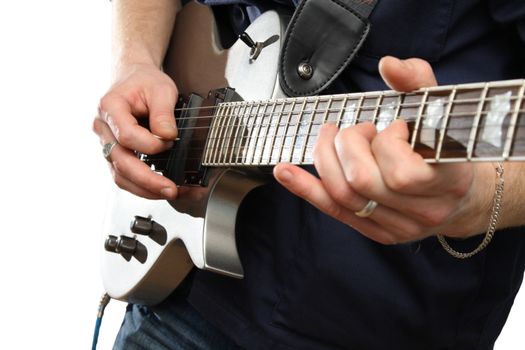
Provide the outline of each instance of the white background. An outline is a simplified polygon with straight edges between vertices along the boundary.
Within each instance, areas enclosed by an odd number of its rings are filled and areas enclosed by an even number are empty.
[[[101,228],[111,179],[96,136],[90,131],[98,100],[109,85],[109,68],[110,2],[105,0],[89,1],[67,0],[37,1],[0,1],[0,99],[1,105],[0,148],[3,155],[0,176],[0,269],[1,274],[0,299],[0,349],[89,349],[99,299],[103,291],[99,276],[99,257],[102,241]],[[523,331],[525,316],[525,297],[519,297],[495,349],[523,349],[525,345]],[[99,349],[109,349],[118,330],[124,308],[124,303],[112,301],[108,306],[102,327]]]

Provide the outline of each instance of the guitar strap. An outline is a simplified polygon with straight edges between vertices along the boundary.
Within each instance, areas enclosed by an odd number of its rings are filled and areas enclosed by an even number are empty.
[[[288,26],[283,43],[279,61],[279,75],[281,88],[289,96],[304,96],[317,94],[333,82],[352,60],[368,35],[370,28],[368,18],[376,4],[378,0],[303,0],[296,9]]]

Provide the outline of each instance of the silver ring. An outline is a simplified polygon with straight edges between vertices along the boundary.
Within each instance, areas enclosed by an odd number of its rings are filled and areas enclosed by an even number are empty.
[[[117,141],[114,141],[106,143],[103,146],[102,151],[104,158],[109,162],[111,162],[111,160],[110,156],[113,149],[118,143]]]
[[[364,218],[370,216],[373,212],[377,206],[378,204],[377,202],[373,200],[369,200],[367,204],[366,204],[364,208],[354,213],[358,216]]]

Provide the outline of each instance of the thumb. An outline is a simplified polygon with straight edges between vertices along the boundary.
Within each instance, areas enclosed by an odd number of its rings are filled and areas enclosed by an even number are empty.
[[[176,89],[168,88],[165,86],[154,88],[151,94],[148,105],[149,113],[149,125],[151,132],[155,135],[168,140],[174,140],[177,136],[177,130],[175,121],[174,112],[177,97],[177,93]]]
[[[436,86],[437,82],[430,64],[422,59],[414,58],[403,60],[390,56],[384,56],[379,63],[379,72],[386,84],[391,88],[398,91],[408,92],[426,87]]]

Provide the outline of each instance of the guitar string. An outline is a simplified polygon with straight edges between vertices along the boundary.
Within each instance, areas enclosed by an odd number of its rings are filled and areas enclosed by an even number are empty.
[[[428,97],[440,97],[444,105],[451,104],[465,104],[470,103],[474,104],[482,102],[492,102],[496,96],[481,98],[464,99],[449,101],[449,95],[430,95],[430,92],[425,102],[404,102],[400,104],[394,103],[402,97],[408,97],[417,96],[423,99],[425,95],[423,92],[416,95],[388,95],[368,96],[353,98],[347,97],[346,99],[344,95],[338,95],[343,98],[339,100],[332,99],[331,103],[345,102],[346,106],[350,102],[376,102],[381,98],[381,104],[373,104],[365,105],[361,104],[358,108],[376,110],[374,109],[389,107],[393,104],[397,106],[409,108],[414,107],[426,106],[429,104],[435,103],[438,99],[429,100]],[[223,102],[213,106],[197,107],[191,107],[175,108],[173,112],[198,111],[222,107],[234,107],[255,106],[260,107],[264,105],[265,107],[269,106],[285,104],[291,104],[302,105],[306,98],[306,104],[311,103],[321,103],[330,102],[329,96],[314,97],[311,96],[307,97],[302,97],[294,99],[270,100],[245,101],[231,102]],[[507,99],[510,101],[523,100],[519,96],[513,95]],[[383,103],[385,99],[392,99],[387,105]],[[316,98],[325,98],[325,101],[316,100]]]
[[[221,151],[216,154],[220,161],[225,162],[231,158],[239,160],[240,159],[250,158],[249,153],[255,158],[255,154],[264,155],[262,160],[279,160],[298,156],[303,157],[303,149],[302,145],[298,147],[290,145],[282,147],[265,148],[263,149],[253,146],[244,146],[233,148],[221,148],[211,149],[211,151]],[[443,142],[441,150],[442,154],[461,153],[467,157],[467,149],[458,147],[452,148],[447,146],[452,145],[457,146],[456,142]],[[477,157],[494,156],[502,157],[502,150],[498,149],[493,152],[485,150],[475,150],[473,156]],[[170,157],[162,158],[147,156],[153,162],[159,162],[168,161]],[[197,160],[200,162],[207,157],[199,156],[190,156],[185,160]],[[416,151],[425,152],[437,152],[432,148],[427,149],[415,148]],[[187,152],[200,152],[203,148],[187,148]],[[310,154],[314,145],[308,144],[304,149]],[[525,156],[525,154],[522,154],[515,151],[510,157]],[[524,150],[525,143],[523,140],[519,143]],[[274,155],[275,152],[279,152],[279,156]],[[307,154],[305,157],[307,158],[312,156]],[[287,152],[285,156],[281,154]],[[447,156],[443,156],[445,159]]]
[[[232,153],[235,149],[225,143],[238,142],[246,144],[245,140],[249,138],[254,140],[254,136],[242,136],[239,141],[233,134],[237,135],[239,127],[257,129],[257,135],[254,141],[250,141],[247,146],[237,147],[237,153],[244,152],[245,147],[257,147],[262,139],[264,140],[262,146],[266,149],[266,142],[271,139],[272,145],[276,143],[281,144],[270,149],[270,154],[276,149],[285,151],[288,148],[283,146],[286,142],[286,138],[305,138],[318,137],[317,133],[290,135],[286,134],[280,135],[278,133],[281,127],[301,129],[302,126],[311,128],[322,124],[315,122],[316,119],[314,114],[319,113],[319,116],[324,115],[323,120],[330,122],[330,113],[339,113],[338,124],[343,125],[366,121],[374,121],[377,123],[393,121],[396,117],[392,116],[381,118],[380,108],[385,106],[392,109],[400,110],[409,106],[418,107],[421,109],[421,105],[427,105],[436,101],[428,101],[424,103],[404,103],[396,105],[392,102],[384,105],[362,105],[357,108],[354,106],[347,107],[349,100],[342,100],[346,106],[342,108],[338,107],[321,109],[304,109],[300,112],[293,109],[286,110],[283,104],[281,111],[276,111],[276,105],[281,102],[273,100],[272,113],[265,113],[267,112],[251,114],[256,103],[260,104],[256,107],[257,111],[261,108],[260,102],[238,102],[221,104],[219,108],[230,109],[237,113],[211,116],[203,116],[183,118],[179,118],[179,120],[213,118],[229,119],[228,123],[218,126],[211,126],[179,128],[180,131],[185,130],[212,129],[219,136],[202,139],[194,139],[191,141],[203,141],[208,140],[209,144],[213,144],[215,146],[207,149],[208,152],[215,152],[224,146]],[[471,118],[480,117],[493,111],[481,111],[480,113],[466,112],[453,112],[448,114],[449,118],[467,117]],[[443,102],[443,107],[450,103],[454,104],[479,103],[481,102],[486,103],[494,98],[487,98],[483,99],[468,99]],[[240,121],[251,118],[255,119],[253,125],[241,124],[228,124],[231,119]],[[428,114],[422,114],[418,116],[403,118],[407,122],[422,120],[423,122],[428,116]],[[512,126],[521,128],[521,125],[511,124],[507,125],[503,124],[491,125],[486,124],[482,127],[508,127]],[[374,115],[367,119],[360,115],[364,110],[375,111]],[[297,116],[302,116],[294,123],[280,122],[284,114],[289,121]],[[318,101],[321,98],[312,98],[311,101],[300,100],[298,104],[303,107],[309,103]],[[455,128],[447,127],[445,131],[450,132],[461,130],[471,130],[472,127]],[[357,118],[348,119],[344,116],[347,110],[351,111],[353,115],[358,113]],[[521,109],[507,112],[506,114],[523,113],[525,110]],[[264,127],[270,133],[265,135],[259,135]],[[206,147],[198,149],[192,148],[187,150],[194,151],[204,151]],[[310,115],[311,122],[299,120]],[[279,116],[279,122],[273,123],[273,116]],[[193,108],[202,110],[216,108],[216,106],[201,108]],[[428,143],[433,140],[420,140],[419,143]],[[262,119],[263,123],[260,124],[255,123],[258,119]],[[515,139],[513,145],[515,146],[521,140]],[[330,107],[334,102],[326,99]],[[508,100],[517,100],[518,98],[513,96]],[[265,119],[270,119],[268,124],[264,124]],[[263,110],[267,109],[270,105],[264,105]],[[362,97],[362,102],[370,96]],[[424,126],[420,130],[431,129]],[[447,140],[441,145],[448,145]],[[395,96],[399,101],[401,95]],[[379,96],[373,100],[378,102]],[[228,131],[230,131],[230,135],[227,136]],[[234,154],[230,154],[231,159]],[[304,148],[301,144],[300,149]],[[307,144],[306,149],[310,148]],[[260,152],[264,152],[263,148]],[[159,161],[163,160],[156,158]],[[286,102],[284,99],[282,103]]]
[[[372,115],[368,115],[362,116],[363,112],[373,111],[376,112],[376,108],[364,109],[359,111],[353,108],[344,108],[340,109],[331,108],[327,109],[322,109],[298,111],[275,112],[249,113],[239,113],[197,116],[199,117],[176,118],[179,121],[202,119],[241,119],[246,120],[253,119],[270,118],[274,119],[286,117],[294,117],[298,116],[302,119],[304,117],[311,117],[315,119],[322,117],[326,117],[326,121],[330,115],[338,114],[342,117],[339,120],[345,119],[345,114],[352,113],[352,121],[357,114],[357,120],[364,120],[368,121],[373,120],[377,122],[388,121],[391,119],[399,119],[400,115],[394,116],[399,118],[386,117],[381,117],[381,112],[380,110]],[[474,111],[472,112],[449,112],[448,116],[453,118],[466,117],[475,118],[495,112],[490,110],[484,110],[479,113]],[[424,113],[420,114],[401,118],[406,121],[415,121],[420,120],[424,121],[428,118],[436,118],[435,114]],[[516,111],[521,114],[525,112],[525,108],[521,108]],[[512,107],[507,113],[507,115],[516,112]],[[444,117],[448,114],[444,113],[439,117]],[[362,119],[367,116],[370,119]],[[185,130],[182,126],[180,130]],[[499,110],[494,113],[500,113]],[[447,108],[444,105],[443,109]],[[391,109],[396,111],[396,108]]]
[[[300,148],[285,147],[282,152],[281,149],[272,149],[267,152],[258,152],[254,150],[248,154],[225,153],[215,154],[212,160],[207,161],[202,157],[189,157],[185,160],[198,162],[198,164],[223,165],[272,165],[283,161],[302,162],[312,159],[311,151],[314,146],[308,146],[304,149]],[[445,149],[441,149],[440,159],[454,158],[469,159],[467,149],[455,149],[449,150]],[[477,158],[488,158],[503,159],[502,152],[493,153],[485,152],[473,152],[472,157]],[[425,160],[432,160],[436,159],[437,151],[430,149],[425,151],[435,155],[424,157]],[[523,154],[509,154],[511,160],[515,157],[523,157]],[[167,158],[165,159],[155,159],[151,162],[160,162],[170,160]],[[280,153],[274,156],[273,150]],[[424,154],[422,149],[419,154]],[[285,150],[289,153],[284,154]]]
[[[224,121],[229,118],[244,123],[234,124],[200,126],[182,127],[177,128],[180,131],[185,131],[206,130],[211,129],[220,131],[240,127],[253,127],[257,128],[266,127],[274,127],[279,128],[288,126],[289,127],[300,125],[309,126],[307,125],[319,126],[330,122],[340,124],[356,124],[364,122],[372,122],[379,124],[386,122],[393,122],[394,120],[401,119],[408,123],[420,121],[424,122],[428,119],[435,119],[440,121],[446,117],[446,114],[437,119],[433,114],[429,118],[428,114],[422,114],[421,117],[414,116],[406,117],[399,116],[385,117],[376,117],[374,120],[373,116],[361,116],[350,118],[339,118],[336,120],[327,118],[323,119],[324,123],[320,122],[315,116],[312,122],[301,120],[297,120],[287,123],[280,120],[274,123],[269,115],[259,115],[252,119],[255,122],[251,124],[245,120],[249,118],[235,117],[211,116],[206,118],[220,118]],[[448,116],[454,120],[459,121],[459,118],[470,118],[475,119],[479,116],[467,112],[459,112],[457,113],[449,113]],[[494,124],[485,124],[481,127],[498,127],[502,124],[496,123]],[[488,111],[482,112],[478,115],[484,117],[492,112]],[[525,120],[521,120],[521,114],[519,124],[514,125],[521,128]],[[506,112],[505,120],[515,112],[514,111]],[[521,109],[517,111],[519,114],[524,113],[525,109]],[[259,123],[255,123],[258,119],[264,119]],[[265,124],[265,119],[270,122]],[[216,124],[221,123],[218,119]],[[293,115],[288,119],[292,119]],[[469,127],[464,128],[469,130]],[[448,120],[450,124],[451,119]]]
[[[239,128],[243,128],[251,133],[254,131],[258,134],[255,138],[263,138],[265,139],[279,137],[306,137],[317,136],[317,133],[307,134],[293,134],[279,135],[279,130],[293,128],[300,130],[305,127],[315,128],[323,124],[322,123],[297,120],[294,122],[282,122],[274,123],[271,119],[269,123],[261,122],[263,123],[243,124],[232,124],[196,127],[180,128],[179,131],[188,130],[194,131],[197,130],[210,130],[219,135],[215,137],[211,136],[203,139],[193,138],[194,141],[203,141],[207,139],[213,142],[220,140],[224,142],[225,139],[235,139]],[[524,127],[523,120],[519,119],[519,124],[506,122],[490,124],[483,124],[482,129],[497,127],[508,130],[508,128],[513,127],[518,130]],[[341,127],[350,126],[355,123],[371,121],[363,118],[355,120],[355,118],[349,119],[341,118],[337,124]],[[446,132],[451,133],[457,131],[472,130],[474,126],[450,126],[451,122],[449,118],[449,126],[445,128]],[[472,117],[471,113],[450,113],[449,116],[456,120],[459,115]],[[377,118],[374,122],[379,123],[382,121],[392,122],[395,118],[391,117],[389,118]],[[441,128],[432,128],[424,125],[417,129],[420,132],[424,130],[441,130]],[[408,122],[412,122],[426,118],[420,118],[416,117],[403,119]],[[254,138],[252,135],[241,136],[241,139]],[[491,112],[481,112],[482,116]],[[265,130],[263,135],[259,135],[261,130]],[[517,112],[522,113],[524,109]],[[334,120],[326,120],[329,122]],[[225,135],[229,132],[230,135]]]
[[[276,149],[281,153],[285,151],[290,151],[298,150],[302,151],[303,147],[307,150],[313,149],[313,142],[319,134],[312,133],[310,134],[300,134],[296,136],[277,135],[267,136],[260,136],[249,138],[256,141],[243,144],[242,139],[247,139],[250,137],[242,137],[240,141],[241,145],[234,147],[231,143],[235,139],[226,137],[216,138],[220,142],[213,147],[183,147],[188,152],[221,152],[220,157],[227,157],[232,158],[236,152],[239,159],[239,154],[243,153],[247,150],[253,153],[265,153],[270,152],[270,158]],[[451,151],[466,152],[466,145],[471,140],[468,138],[450,140],[444,139],[441,144],[441,148],[450,153],[450,145],[457,146]],[[515,152],[525,148],[525,138],[515,138],[513,144]],[[290,142],[286,142],[287,137],[296,140],[302,140],[311,136],[315,137],[310,139],[304,144],[294,145],[290,145]],[[418,144],[436,143],[437,138],[419,139]],[[154,161],[164,161],[170,158],[162,158],[158,156],[148,156]],[[495,150],[495,154],[491,156],[497,156],[503,151],[501,147]],[[269,138],[274,143],[272,147],[267,147],[266,142]],[[203,156],[186,159],[190,160],[202,160]],[[279,145],[275,145],[275,140],[279,140]],[[480,140],[475,140],[478,145]],[[463,147],[457,148],[458,144]],[[227,139],[228,144],[224,145]],[[200,139],[200,141],[205,141],[205,139]]]
[[[313,116],[318,119],[324,116],[329,117],[340,113],[342,118],[347,114],[358,115],[358,120],[364,113],[371,112],[375,112],[364,116],[379,121],[388,120],[390,117],[381,117],[382,111],[374,108],[357,110],[353,108],[345,108],[339,109],[331,108],[329,109],[322,109],[298,111],[250,113],[234,113],[226,114],[204,115],[193,117],[174,118],[180,122],[186,121],[216,119],[220,118],[243,119],[247,120],[250,119],[264,118],[281,119],[288,116],[295,117],[309,117]],[[479,113],[475,111],[469,112],[450,112],[448,115],[452,117],[470,117],[475,118],[479,115],[483,116],[494,112],[490,110],[484,110]],[[414,115],[403,118],[405,120],[409,118],[424,120],[430,115],[431,119],[437,116],[433,113],[421,113],[423,114]],[[521,108],[516,112],[521,113],[525,113],[525,108]],[[401,118],[402,109],[399,107],[400,113],[396,116]],[[515,112],[511,107],[507,115]],[[398,108],[393,108],[390,110],[394,111]],[[447,114],[443,113],[442,118]],[[447,106],[443,106],[444,111]],[[500,113],[499,110],[494,113]]]
[[[227,137],[203,138],[198,138],[192,139],[193,143],[209,141],[209,145],[214,141],[214,146],[204,147],[193,147],[191,148],[187,147],[184,149],[194,150],[215,149],[232,148],[231,143],[237,141],[242,143],[244,145],[238,147],[257,147],[262,139],[264,140],[265,144],[260,146],[266,147],[266,141],[269,140],[273,142],[273,140],[284,140],[286,142],[287,139],[297,139],[301,140],[306,139],[310,142],[313,142],[319,135],[315,133],[291,135],[274,135],[266,136],[262,135],[256,136],[243,136],[239,138]],[[468,134],[463,138],[452,138],[449,136],[453,141],[442,140],[445,143],[455,144],[458,143],[466,143],[471,140]],[[429,143],[437,139],[436,138],[428,137],[425,137],[417,139],[418,143],[422,144]],[[518,137],[513,140],[513,145],[521,143],[525,143],[525,138]],[[479,140],[479,134],[475,141],[479,144],[480,141],[487,143],[485,140]],[[440,132],[440,130],[430,129],[428,130],[435,130],[436,134]],[[241,142],[247,140],[253,140],[253,142]]]
[[[345,106],[320,109],[304,109],[304,112],[309,112],[316,113],[329,111],[329,113],[350,110],[357,112],[381,110],[387,108],[391,109],[416,108],[427,107],[431,104],[435,104],[437,100],[427,100],[424,102],[395,103],[395,100],[387,104],[353,105],[348,105],[349,102],[359,102],[360,99],[343,101],[344,99],[340,102],[345,102]],[[249,107],[256,107],[257,109],[271,107],[280,103],[268,100],[269,102],[258,101],[242,102],[227,102],[221,103],[215,106],[183,108],[173,110],[176,112],[213,110],[220,108],[241,108],[246,107],[244,111]],[[449,100],[443,97],[442,106],[444,108],[451,104],[453,107],[468,104],[475,104],[492,102],[494,98],[479,99]],[[181,117],[177,120],[187,120],[212,118],[216,115],[207,115],[203,116],[199,116]],[[278,115],[282,113],[300,113],[300,111],[292,110],[286,110],[277,112],[267,113],[270,115]],[[515,101],[523,99],[517,96],[511,96],[508,101]],[[239,111],[235,113],[223,115],[225,117],[238,116]],[[302,99],[296,106],[301,107],[304,101]],[[305,104],[314,103],[317,101],[310,101]],[[379,97],[377,97],[373,100],[369,100],[376,102]]]

